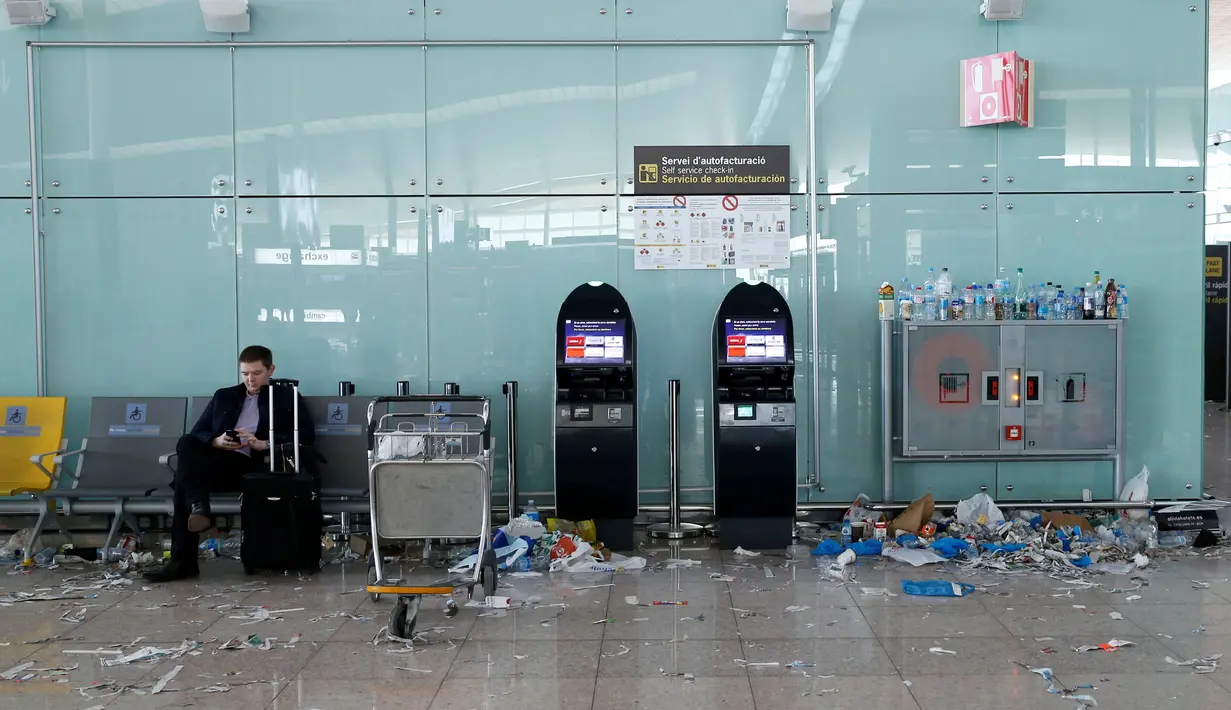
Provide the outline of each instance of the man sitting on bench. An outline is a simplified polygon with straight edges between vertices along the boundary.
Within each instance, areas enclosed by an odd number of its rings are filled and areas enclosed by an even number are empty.
[[[217,390],[198,422],[177,444],[177,468],[174,478],[174,510],[171,532],[172,542],[170,562],[144,576],[152,582],[166,582],[197,577],[199,534],[213,526],[208,496],[212,493],[241,491],[244,474],[269,470],[269,402],[268,383],[274,372],[273,355],[268,348],[258,345],[246,347],[238,356],[242,384]],[[275,444],[291,444],[294,418],[288,394],[275,393]],[[304,401],[298,400],[300,445],[306,447],[312,445],[315,431]]]

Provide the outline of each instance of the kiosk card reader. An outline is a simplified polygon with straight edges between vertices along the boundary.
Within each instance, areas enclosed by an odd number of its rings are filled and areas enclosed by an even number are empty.
[[[604,283],[591,282],[577,287],[561,305],[556,325],[556,391],[554,411],[555,490],[557,516],[571,521],[594,519],[599,540],[613,550],[633,549],[633,523],[638,511],[636,392],[636,330],[626,301],[616,288]]]
[[[787,302],[776,289],[765,283],[753,285],[744,283],[734,287],[719,306],[713,329],[713,371],[715,419],[714,445],[716,514],[721,526],[721,547],[782,548],[791,543],[795,515],[797,476],[793,325]]]

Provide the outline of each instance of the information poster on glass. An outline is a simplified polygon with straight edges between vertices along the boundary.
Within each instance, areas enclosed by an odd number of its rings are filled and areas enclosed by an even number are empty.
[[[786,268],[790,267],[790,197],[785,195],[715,196],[637,196],[632,213],[635,251],[635,269],[675,270],[693,269]]]
[[[625,354],[625,319],[589,320],[574,319],[564,321],[565,338],[564,364],[595,365],[622,365],[626,363]]]
[[[787,362],[786,343],[786,320],[781,318],[753,319],[727,318],[725,322],[725,356],[727,364],[782,364]]]

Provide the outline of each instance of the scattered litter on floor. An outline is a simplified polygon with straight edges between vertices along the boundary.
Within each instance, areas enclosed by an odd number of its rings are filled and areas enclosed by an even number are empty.
[[[1083,653],[1096,650],[1102,650],[1108,652],[1113,652],[1120,648],[1135,645],[1134,642],[1115,639],[1113,638],[1106,643],[1095,645],[1086,645],[1075,647],[1073,650],[1078,653]]]
[[[735,578],[731,576],[719,573],[710,573],[709,577],[711,580],[723,582],[734,582]]]
[[[1132,602],[1138,600],[1142,598],[1140,595],[1130,595],[1124,600],[1127,602]]]
[[[952,582],[941,580],[901,580],[902,591],[909,595],[939,597],[962,597],[974,593],[975,589],[974,585],[963,582]]]
[[[631,652],[631,648],[621,643],[619,650],[616,652],[608,654],[602,654],[602,658],[611,658],[625,655]]]
[[[863,595],[868,596],[894,597],[899,596],[895,593],[891,592],[886,588],[861,587],[860,590]]]
[[[733,552],[737,555],[749,557],[757,557],[761,555],[761,552],[749,551],[745,549],[741,546],[737,546]]]
[[[665,568],[669,570],[674,569],[689,568],[701,565],[701,560],[692,559],[672,558],[665,561]]]
[[[1165,661],[1170,664],[1183,667],[1192,667],[1195,674],[1204,674],[1211,673],[1218,669],[1219,665],[1219,661],[1223,656],[1223,654],[1215,654],[1208,656],[1204,656],[1184,661],[1178,661],[1169,656],[1165,657]]]
[[[815,668],[816,664],[799,660],[795,660],[785,665],[785,667],[796,670],[800,670],[810,668]]]
[[[429,674],[434,672],[429,669],[421,669],[406,667],[398,666],[394,666],[395,670],[399,670],[411,672]]]
[[[945,649],[941,647],[932,647],[928,649],[930,653],[937,654],[957,655],[955,651]]]
[[[614,587],[615,585],[613,582],[608,584],[601,584],[577,587],[573,587],[573,591],[579,591],[596,589]]]
[[[781,665],[779,662],[750,662],[745,659],[738,658],[733,661],[738,666],[747,668],[750,667],[777,667]]]
[[[1046,692],[1060,696],[1064,699],[1075,701],[1079,708],[1097,706],[1097,702],[1090,694],[1078,694],[1076,690],[1098,690],[1093,685],[1083,685],[1072,688],[1067,688],[1055,677],[1051,668],[1030,668],[1018,662],[1023,668],[1027,668],[1030,672],[1039,675],[1050,683]]]
[[[804,611],[810,608],[809,606],[805,605],[793,605],[785,608],[784,611],[788,613],[796,613]]]
[[[650,603],[651,606],[684,606],[688,605],[688,601],[684,600],[683,601],[677,600],[657,600]]]
[[[1109,612],[1110,618],[1114,620],[1125,620],[1122,614],[1118,612]]]
[[[182,665],[176,665],[172,670],[168,672],[160,678],[151,690],[151,694],[156,694],[161,693],[168,683],[172,680],[183,670],[184,666]]]
[[[154,659],[177,659],[190,652],[197,649],[201,644],[195,641],[186,640],[176,647],[166,647],[162,648],[151,646],[144,647],[130,654],[118,658],[101,660],[102,667],[110,667]]]

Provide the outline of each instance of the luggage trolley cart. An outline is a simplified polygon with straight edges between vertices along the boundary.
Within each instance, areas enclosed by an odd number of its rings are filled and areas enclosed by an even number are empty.
[[[485,397],[457,395],[378,396],[368,405],[368,452],[371,528],[374,549],[369,558],[368,592],[375,601],[382,594],[396,595],[398,601],[391,612],[389,633],[406,639],[412,638],[422,595],[450,595],[464,587],[472,598],[478,585],[486,597],[494,594],[497,582],[497,560],[491,544],[491,472],[490,401]],[[473,538],[478,537],[478,562],[473,572],[422,584],[385,577],[378,541],[447,538]],[[376,415],[381,404],[389,411]]]

